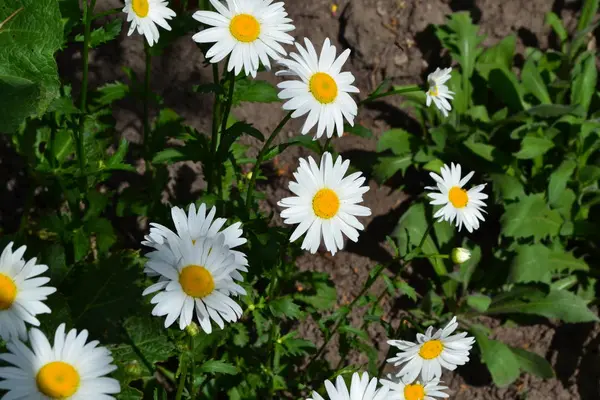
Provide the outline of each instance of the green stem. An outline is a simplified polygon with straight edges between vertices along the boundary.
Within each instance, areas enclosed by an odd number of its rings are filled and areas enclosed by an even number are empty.
[[[411,259],[426,258],[447,259],[451,257],[447,254],[421,254],[423,255],[416,256]]]
[[[333,136],[328,138],[327,139],[324,146],[323,147],[321,152],[322,154],[328,151],[328,149],[332,140]]]
[[[188,367],[187,363],[184,363],[184,364],[181,371],[179,382],[176,394],[175,400],[181,400],[183,392],[185,386],[185,382],[187,375],[187,371]]]
[[[359,106],[372,101],[385,97],[393,95],[398,95],[407,93],[412,92],[420,91],[424,90],[418,85],[413,85],[400,89],[392,90],[372,96],[368,97],[360,102],[359,101]]]
[[[249,211],[252,204],[252,198],[255,184],[257,176],[259,172],[259,168],[273,141],[288,121],[291,119],[292,111],[290,111],[281,121],[269,137],[265,143],[257,156],[257,159],[252,171],[246,197],[246,209]]]
[[[144,41],[145,47],[145,71],[143,108],[143,142],[144,158],[148,163],[150,134],[149,107],[150,83],[151,73],[151,56],[149,46],[146,41]]]
[[[218,146],[219,138],[219,127],[220,117],[219,119],[220,111],[220,104],[219,97],[218,93],[215,93],[214,98],[213,108],[212,123],[211,146],[211,155],[215,164],[214,160],[216,160],[216,154]],[[207,174],[207,191],[211,193],[214,185],[215,177],[218,174],[216,166],[211,173]],[[213,76],[213,80],[215,84],[219,85],[219,75],[218,64],[212,64]]]
[[[78,130],[75,136],[76,146],[76,151],[80,169],[80,173],[83,173],[85,166],[85,158],[83,142],[83,133],[85,120],[86,116],[88,83],[89,59],[89,47],[91,22],[96,0],[91,0],[91,2],[88,6],[88,0],[83,0],[84,31],[83,53],[82,56],[83,61],[82,82],[80,101],[80,114]]]
[[[101,13],[97,14],[92,17],[92,20],[116,14],[122,12],[122,9],[118,8],[116,9],[111,9]]]
[[[191,378],[189,381],[189,390],[188,388],[190,398],[193,399],[194,397],[194,385],[195,367],[194,346],[194,336],[190,335],[189,334],[190,340],[190,344],[189,342],[191,357],[191,361],[190,374]]]
[[[229,87],[228,94],[225,107],[221,125],[221,133],[224,133],[227,128],[227,124],[229,116],[231,111],[235,84],[235,75],[232,70],[229,74]]]

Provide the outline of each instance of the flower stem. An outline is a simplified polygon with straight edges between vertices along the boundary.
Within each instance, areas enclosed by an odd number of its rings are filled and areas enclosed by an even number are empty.
[[[424,90],[420,86],[416,85],[410,85],[412,86],[405,87],[400,89],[392,90],[372,96],[370,96],[360,102],[359,106],[366,103],[374,101],[374,100],[389,96],[396,95],[405,94],[405,93],[421,91]]]
[[[190,374],[191,378],[189,384],[189,390],[188,388],[190,398],[193,399],[194,397],[194,384],[195,366],[194,347],[195,343],[194,342],[194,336],[190,334],[189,336],[190,340],[189,344],[190,348],[191,358]]]
[[[215,93],[214,97],[212,121],[211,150],[211,156],[213,157],[213,161],[216,160],[216,154],[218,146],[219,138],[220,107],[219,94]],[[207,190],[210,194],[213,188],[215,179],[217,174],[217,169],[216,162],[214,162],[214,169],[207,174]],[[219,85],[219,75],[218,64],[212,64],[213,76],[213,80],[215,84]]]
[[[91,4],[88,4],[88,0],[84,0],[83,3],[84,33],[84,37],[82,57],[83,61],[82,82],[80,100],[80,114],[78,130],[75,136],[76,147],[76,151],[80,169],[80,173],[83,174],[85,167],[85,158],[83,140],[84,125],[86,116],[88,83],[89,58],[90,31],[93,11],[95,6],[96,0],[91,0]]]
[[[259,172],[259,168],[273,141],[288,121],[291,119],[292,111],[290,111],[280,122],[273,132],[271,134],[265,143],[257,156],[257,159],[252,171],[246,197],[246,208],[248,213],[252,204],[252,198],[255,184],[257,176]]]
[[[151,56],[149,47],[148,43],[144,40],[145,48],[145,78],[144,82],[143,105],[143,142],[144,158],[148,163],[149,149],[150,132],[149,109],[150,81],[151,75]]]
[[[187,363],[184,363],[184,364],[181,371],[180,377],[176,394],[175,400],[181,400],[183,392],[185,386],[185,382],[187,375],[187,371],[188,367]]]

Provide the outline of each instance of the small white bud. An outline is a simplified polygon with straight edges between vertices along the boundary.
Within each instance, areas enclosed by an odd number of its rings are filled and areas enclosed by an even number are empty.
[[[462,248],[458,247],[460,248],[454,248],[451,253],[451,257],[452,261],[456,264],[461,264],[467,261],[471,258],[471,253],[468,249]]]

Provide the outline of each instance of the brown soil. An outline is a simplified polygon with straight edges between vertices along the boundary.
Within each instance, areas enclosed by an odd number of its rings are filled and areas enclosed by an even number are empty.
[[[420,83],[431,70],[448,63],[449,59],[441,50],[429,24],[443,23],[446,15],[453,11],[469,10],[487,37],[485,44],[491,44],[511,33],[517,33],[520,54],[528,46],[552,46],[548,28],[543,23],[545,13],[553,9],[567,21],[567,27],[572,29],[580,2],[540,0],[342,0],[336,14],[331,13],[331,0],[293,1],[287,0],[287,9],[296,26],[295,38],[307,36],[316,44],[328,37],[341,48],[350,47],[353,53],[348,68],[357,76],[357,85],[365,95],[384,78],[391,78],[397,83]],[[494,337],[515,346],[534,351],[552,362],[557,374],[555,379],[543,380],[527,375],[508,388],[498,388],[493,385],[486,369],[475,359],[456,374],[448,374],[445,378],[457,400],[496,399],[550,399],[600,399],[600,355],[600,327],[592,324],[561,326],[542,324],[513,328],[501,326],[493,319],[485,324],[494,328]],[[384,241],[405,208],[406,196],[387,186],[380,186],[372,181],[365,200],[374,214],[364,220],[366,228],[358,244],[348,243],[346,249],[333,257],[320,253],[301,257],[297,262],[300,269],[328,272],[337,288],[339,304],[346,303],[355,296],[375,264],[390,259]],[[153,60],[152,89],[164,97],[166,107],[172,108],[200,131],[209,131],[212,101],[209,97],[190,93],[190,86],[211,81],[210,70],[203,67],[203,57],[192,41],[191,34],[170,46],[161,58]],[[120,39],[91,52],[91,87],[126,78],[120,67],[128,66],[141,78],[144,70],[143,42],[140,36],[127,37],[125,28]],[[399,108],[396,98],[361,111],[357,120],[378,135],[392,126],[414,129],[415,122]],[[268,194],[263,209],[273,209],[278,199],[288,194],[287,184],[296,165],[297,157],[310,154],[303,148],[291,148],[277,159],[275,168],[278,172],[262,189]],[[192,200],[204,185],[200,166],[183,162],[172,169],[172,181],[166,194],[181,204]],[[252,123],[263,132],[269,132],[284,115],[279,104],[246,104],[233,112],[235,116]],[[118,133],[135,143],[140,141],[142,105],[123,100],[114,109]],[[374,152],[376,141],[349,136],[333,140],[336,150],[356,162],[367,152]],[[71,81],[77,94],[81,77],[79,52],[67,49],[59,58],[62,76]],[[301,334],[319,344],[322,340],[315,325],[307,322],[300,327]],[[299,134],[300,121],[292,121],[280,135],[280,141]],[[380,346],[380,359],[384,359],[388,349],[382,333],[376,330],[370,332]],[[331,362],[338,362],[335,339],[325,355]],[[393,299],[385,299],[384,306],[391,319],[398,316],[393,308]],[[99,7],[106,9],[123,6],[118,0],[104,0]],[[363,363],[364,359],[353,355],[346,363]],[[277,82],[272,75],[264,73],[259,78]],[[360,323],[360,312],[351,316],[356,326]],[[8,223],[8,212],[2,212],[2,224]],[[184,174],[188,179],[174,179]]]

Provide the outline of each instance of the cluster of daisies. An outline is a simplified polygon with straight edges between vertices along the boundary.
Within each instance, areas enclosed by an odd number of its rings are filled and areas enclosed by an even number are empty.
[[[293,118],[305,116],[302,135],[316,128],[315,138],[344,134],[344,120],[353,125],[358,108],[350,93],[358,93],[352,73],[342,70],[351,50],[340,53],[326,38],[318,53],[310,39],[304,39],[304,47],[287,33],[294,29],[281,1],[265,0],[209,0],[216,11],[197,11],[194,18],[209,27],[192,36],[197,43],[214,43],[205,55],[213,64],[228,58],[227,70],[255,77],[261,64],[269,70],[273,59],[285,68],[276,75],[293,78],[279,83],[283,108],[290,111]],[[97,341],[88,341],[88,331],[65,330],[65,323],[58,326],[52,344],[38,328],[27,329],[27,325],[40,326],[37,315],[52,311],[43,302],[57,289],[45,285],[51,280],[42,275],[49,267],[24,259],[25,245],[13,251],[11,242],[0,255],[0,337],[7,342],[7,353],[0,355],[0,359],[13,366],[0,368],[0,389],[7,391],[2,399],[112,399],[120,390],[119,382],[106,376],[116,369],[109,351]],[[142,293],[152,295],[153,315],[163,317],[165,328],[175,323],[183,330],[196,320],[203,331],[210,335],[214,323],[219,327],[238,320],[244,312],[234,298],[247,293],[240,284],[248,267],[246,255],[235,248],[246,243],[240,222],[226,226],[225,218],[216,218],[216,209],[191,204],[187,211],[174,206],[171,210],[175,231],[154,222],[142,244],[150,247],[144,272],[157,281]],[[364,227],[357,217],[369,216],[372,210],[362,205],[364,195],[369,189],[361,172],[346,175],[351,162],[325,152],[318,162],[311,157],[301,160],[288,189],[295,195],[280,200],[281,216],[286,224],[297,225],[290,238],[291,243],[304,236],[301,248],[315,253],[323,243],[332,255],[344,247],[344,237],[356,242]],[[324,384],[331,400],[381,400],[385,399],[428,400],[448,396],[440,382],[442,367],[451,370],[466,363],[474,340],[464,333],[452,335],[458,326],[455,318],[445,327],[434,334],[431,326],[415,343],[395,340],[388,342],[400,350],[397,357],[387,360],[397,366],[406,363],[397,375],[382,379],[378,388],[377,378],[354,374],[349,390],[340,376],[334,385],[328,381]],[[471,232],[479,227],[487,195],[482,192],[484,185],[464,189],[474,172],[462,177],[460,165],[443,166],[440,174],[430,173],[437,186],[428,188],[432,204],[440,207],[434,216]],[[151,46],[159,40],[159,27],[170,31],[168,21],[176,16],[165,0],[125,0],[125,12],[130,23],[129,35],[137,30]],[[451,69],[438,69],[428,77],[427,106],[433,102],[447,117],[453,93],[445,84],[450,78]],[[298,53],[287,54],[282,45],[295,44]],[[455,257],[464,260],[469,256],[462,250]],[[312,398],[323,399],[315,392]]]

